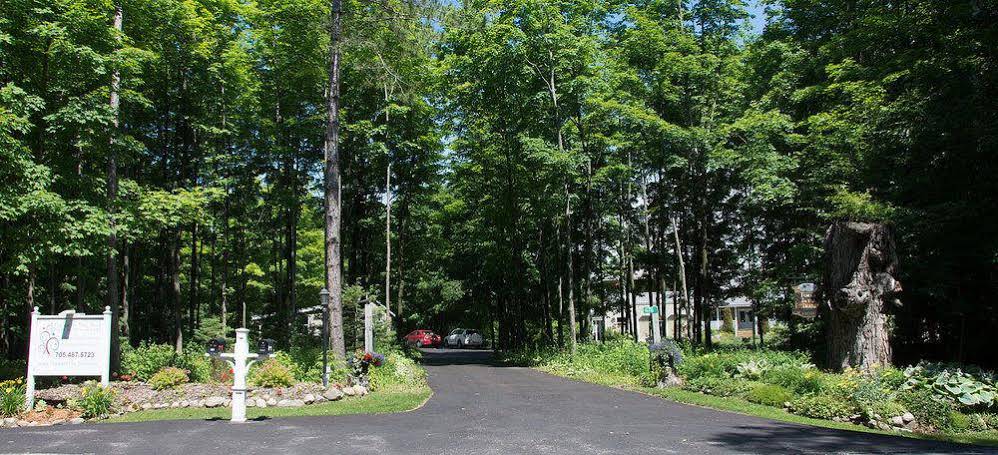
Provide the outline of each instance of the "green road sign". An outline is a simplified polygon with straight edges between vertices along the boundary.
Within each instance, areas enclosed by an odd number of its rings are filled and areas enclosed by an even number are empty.
[[[646,314],[651,314],[658,313],[659,311],[658,307],[656,306],[648,306],[643,308],[643,313]]]

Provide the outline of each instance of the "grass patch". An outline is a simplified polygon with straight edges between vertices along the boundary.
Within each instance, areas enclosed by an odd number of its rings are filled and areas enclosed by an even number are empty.
[[[265,408],[247,408],[247,419],[264,418],[307,416],[331,416],[357,414],[378,414],[404,412],[419,408],[433,393],[428,387],[420,387],[401,390],[391,390],[375,391],[364,397],[350,397],[337,401],[292,408],[269,407]],[[171,408],[139,411],[100,421],[104,423],[139,422],[149,421],[197,419],[201,420],[216,419],[228,420],[231,416],[230,407],[220,408]]]

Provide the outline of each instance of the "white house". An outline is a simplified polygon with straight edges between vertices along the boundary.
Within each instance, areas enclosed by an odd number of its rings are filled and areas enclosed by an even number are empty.
[[[666,338],[674,338],[677,317],[675,303],[679,293],[671,291],[665,293],[664,299],[660,299],[652,292],[643,292],[635,295],[635,303],[638,320],[638,339],[647,341],[652,339],[651,314],[645,314],[645,309],[653,304],[652,299],[659,303],[659,318],[661,334]],[[724,320],[723,312],[728,311],[732,313],[732,319],[736,336],[742,338],[753,338],[756,334],[757,320],[752,310],[752,303],[743,297],[736,297],[726,300],[715,309],[713,316],[709,322],[715,333],[721,329]],[[592,336],[597,339],[602,339],[607,331],[621,332],[625,326],[627,319],[626,315],[620,315],[620,308],[612,308],[603,315],[593,314]],[[683,335],[691,319],[690,314],[681,314],[679,318]],[[770,325],[776,324],[776,320],[770,319]]]

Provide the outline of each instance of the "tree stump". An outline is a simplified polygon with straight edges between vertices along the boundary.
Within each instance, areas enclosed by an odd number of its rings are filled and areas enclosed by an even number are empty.
[[[891,321],[889,311],[901,305],[897,297],[902,285],[895,279],[897,263],[896,250],[892,232],[883,224],[852,222],[837,222],[828,229],[824,245],[826,266],[823,287],[828,348],[828,367],[839,369],[851,366],[865,371],[891,363]]]

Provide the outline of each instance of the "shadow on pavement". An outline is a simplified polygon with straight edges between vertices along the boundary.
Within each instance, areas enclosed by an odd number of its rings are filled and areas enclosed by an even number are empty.
[[[930,441],[878,434],[816,428],[803,428],[795,426],[764,426],[743,425],[735,427],[737,431],[718,432],[709,438],[716,445],[726,447],[738,453],[885,453],[895,454],[901,453],[992,454],[998,453],[998,448]]]
[[[429,366],[465,365],[500,366],[493,359],[492,350],[452,349],[433,349],[425,348],[420,349],[423,353],[421,364]]]

